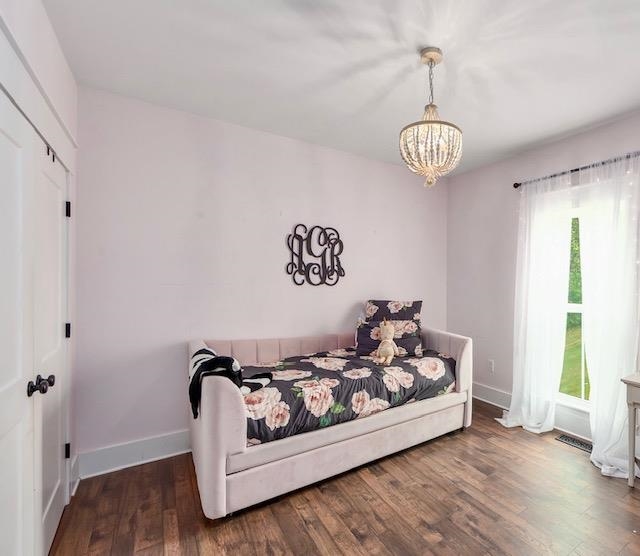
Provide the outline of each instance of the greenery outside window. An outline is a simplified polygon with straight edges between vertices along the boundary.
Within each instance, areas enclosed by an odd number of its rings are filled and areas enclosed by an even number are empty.
[[[582,328],[582,290],[580,248],[580,225],[578,217],[573,217],[571,228],[570,269],[568,292],[566,330],[566,338],[563,368],[559,392],[574,399],[589,401],[590,389],[587,363],[585,357]]]

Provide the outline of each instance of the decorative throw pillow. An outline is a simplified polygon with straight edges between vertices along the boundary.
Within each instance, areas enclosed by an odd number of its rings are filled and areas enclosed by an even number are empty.
[[[412,320],[387,320],[394,325],[395,331],[394,340],[400,352],[400,357],[411,356],[422,357],[422,345],[419,324]],[[372,356],[377,349],[380,343],[380,331],[379,322],[360,322],[357,329],[356,336],[356,356]]]
[[[378,322],[385,319],[403,321],[409,320],[420,321],[421,317],[421,313],[422,301],[405,301],[383,300],[368,300],[365,307],[366,322]]]

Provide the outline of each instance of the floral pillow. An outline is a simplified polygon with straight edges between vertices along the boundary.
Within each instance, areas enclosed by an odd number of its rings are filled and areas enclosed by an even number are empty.
[[[409,320],[420,321],[421,315],[422,301],[405,301],[383,300],[368,300],[365,307],[366,322],[388,320],[393,320],[404,321]]]
[[[405,357],[408,355],[422,357],[422,346],[419,323],[413,320],[388,320],[395,328],[394,340],[399,349],[399,357]],[[356,356],[372,356],[377,349],[380,343],[380,331],[379,322],[360,322],[356,332]]]

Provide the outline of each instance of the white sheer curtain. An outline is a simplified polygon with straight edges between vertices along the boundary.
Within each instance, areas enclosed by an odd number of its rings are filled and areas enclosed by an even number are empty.
[[[579,205],[581,263],[582,271],[583,331],[585,356],[590,382],[591,425],[593,445],[591,460],[606,476],[627,477],[628,472],[627,451],[627,411],[625,387],[620,378],[636,371],[638,347],[638,214],[640,206],[640,158],[623,158],[579,173],[579,186],[575,188]]]
[[[530,431],[538,433],[550,430],[554,427],[556,395],[559,389],[564,352],[569,274],[571,226],[571,174],[531,182],[521,188],[516,286],[512,400],[510,408],[499,421],[507,427],[521,426]]]

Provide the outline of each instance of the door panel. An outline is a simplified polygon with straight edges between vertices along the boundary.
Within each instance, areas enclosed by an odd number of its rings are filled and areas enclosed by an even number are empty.
[[[0,437],[0,468],[4,474],[0,479],[0,509],[4,518],[0,523],[0,538],[9,542],[3,548],[7,554],[24,554],[24,540],[19,533],[25,533],[25,522],[22,515],[24,509],[21,505],[22,501],[21,483],[25,479],[22,467],[24,448],[23,442],[28,442],[34,438],[30,434],[25,438],[21,437],[25,430],[20,426],[15,426]]]
[[[51,544],[65,504],[65,493],[64,482],[66,475],[63,445],[65,441],[63,402],[67,376],[66,369],[66,341],[64,337],[64,323],[66,319],[66,218],[64,212],[67,184],[66,172],[59,162],[52,162],[51,158],[43,156],[35,182],[35,202],[33,284],[34,373],[44,376],[55,375],[55,382],[45,395],[37,397],[35,401],[36,419],[36,461],[41,463],[41,483],[36,482],[37,494],[36,504],[41,504],[43,547],[46,552]]]
[[[33,535],[36,522],[34,511],[34,415],[32,399],[26,397],[26,383],[30,380],[33,367],[31,332],[30,245],[24,223],[29,221],[26,209],[30,202],[35,174],[37,135],[4,96],[0,94],[0,184],[2,199],[0,206],[0,255],[2,262],[0,277],[0,536],[3,554],[28,555],[34,552]]]
[[[2,267],[0,274],[0,548],[1,554],[26,556],[46,553],[51,545],[66,499],[66,462],[64,458],[68,343],[64,337],[64,325],[67,315],[67,225],[64,208],[67,192],[67,173],[60,163],[47,156],[44,144],[30,125],[4,95],[0,94],[0,255]],[[55,384],[44,394],[38,392],[27,398],[26,385],[38,375],[56,375]]]

